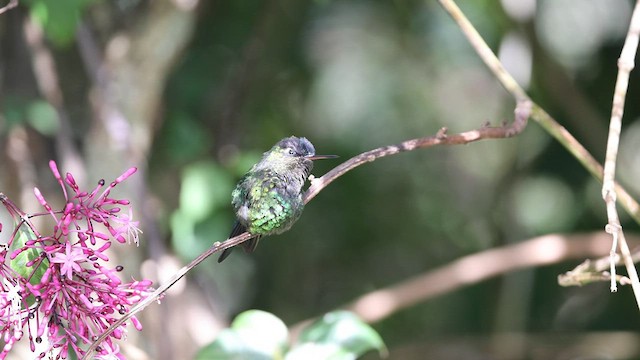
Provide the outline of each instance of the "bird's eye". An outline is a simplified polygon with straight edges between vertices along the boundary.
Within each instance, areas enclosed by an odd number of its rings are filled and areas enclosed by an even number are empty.
[[[295,153],[296,152],[292,149],[288,149],[288,153],[291,155],[294,155]]]

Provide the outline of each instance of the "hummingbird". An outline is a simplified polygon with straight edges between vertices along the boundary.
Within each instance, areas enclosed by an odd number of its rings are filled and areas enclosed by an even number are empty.
[[[245,252],[249,253],[254,251],[261,237],[267,235],[280,234],[290,229],[300,216],[304,207],[302,193],[303,187],[313,167],[313,160],[337,158],[337,155],[316,155],[314,147],[310,141],[303,137],[290,136],[281,140],[268,151],[263,154],[262,159],[251,168],[241,179],[232,193],[232,204],[237,219],[229,236],[231,238],[248,231],[253,237],[242,244]],[[218,260],[219,263],[229,256],[233,248],[228,248],[223,251]]]

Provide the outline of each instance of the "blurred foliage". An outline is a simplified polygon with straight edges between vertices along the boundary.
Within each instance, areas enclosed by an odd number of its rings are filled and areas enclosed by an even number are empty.
[[[382,355],[386,354],[387,350],[380,336],[368,325],[353,314],[345,311],[338,311],[326,314],[320,319],[303,329],[294,345],[289,350],[288,341],[289,334],[286,325],[278,318],[272,314],[258,310],[248,310],[238,315],[231,324],[230,328],[222,331],[216,341],[200,350],[196,356],[195,360],[205,360],[216,359],[223,360],[232,359],[255,360],[283,359],[288,360],[312,360],[319,359],[346,360],[355,359],[372,350],[376,350]]]
[[[3,117],[6,122],[6,129],[0,125],[0,133],[8,131],[11,127],[27,125],[44,135],[51,136],[55,134],[58,128],[57,116],[53,107],[47,102],[40,99],[29,101],[18,98],[10,98],[5,101],[5,104]]]
[[[29,7],[32,18],[41,25],[48,39],[58,46],[70,46],[75,38],[76,29],[82,16],[83,10],[97,0],[58,0],[54,2],[46,0],[24,0],[25,4]]]
[[[190,1],[157,1],[25,0],[25,5],[0,17],[0,190],[29,193],[27,178],[45,188],[49,177],[39,177],[49,158],[64,157],[64,144],[77,145],[80,159],[88,162],[90,150],[102,156],[87,168],[117,173],[134,164],[144,170],[145,191],[133,190],[143,198],[144,258],[156,261],[169,253],[185,264],[213,243],[225,239],[234,223],[229,196],[236,181],[280,138],[292,135],[309,137],[319,153],[337,154],[344,160],[376,147],[434,134],[442,127],[458,132],[511,120],[514,104],[478,58],[457,27],[436,2],[360,0],[328,1],[200,1],[195,10],[193,34],[174,65],[153,84],[163,90],[143,132],[136,132],[139,119],[120,108],[126,124],[100,121],[97,114],[129,84],[116,77],[105,92],[102,78],[121,65],[135,73],[134,62],[121,61],[136,44],[134,34],[152,25],[159,8]],[[173,294],[179,301],[163,303],[163,317],[174,313],[182,321],[171,321],[172,334],[160,340],[147,339],[153,359],[163,355],[160,345],[184,346],[191,353],[213,340],[228,319],[249,308],[265,309],[289,325],[333,310],[361,295],[434,269],[468,254],[554,232],[572,233],[602,231],[606,218],[597,182],[534,122],[517,138],[411,152],[372,162],[342,176],[306,206],[303,216],[288,233],[263,239],[255,254],[236,252],[221,265],[210,259],[192,271],[186,281],[196,289]],[[462,10],[531,95],[597,157],[603,159],[617,62],[630,15],[631,1],[488,0],[459,2]],[[448,339],[466,344],[467,337],[484,340],[480,346],[466,348],[478,358],[495,358],[502,351],[517,351],[504,359],[535,358],[535,351],[517,353],[518,345],[492,342],[493,337],[504,333],[588,333],[600,331],[637,331],[637,310],[628,288],[612,295],[605,284],[568,289],[557,286],[556,275],[573,267],[577,262],[569,262],[516,272],[427,300],[372,325],[388,346],[392,359],[395,352],[421,357],[411,346]],[[69,124],[61,123],[56,107],[45,101],[32,67],[33,53],[24,40],[23,22],[29,16],[42,26],[55,62]],[[617,177],[635,195],[640,194],[640,133],[639,70],[631,74]],[[94,74],[83,29],[88,31],[99,54],[112,62]],[[150,149],[122,154],[124,137],[134,144],[150,141]],[[319,177],[339,162],[318,162],[312,173]],[[465,358],[459,347],[450,346],[441,358]],[[637,231],[639,226],[623,218],[625,231]],[[87,179],[110,178],[106,173],[89,173]],[[134,103],[145,100],[145,92],[126,100]],[[119,169],[106,168],[117,161]]]

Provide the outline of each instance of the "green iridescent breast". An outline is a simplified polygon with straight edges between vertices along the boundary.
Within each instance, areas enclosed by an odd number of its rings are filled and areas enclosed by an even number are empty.
[[[296,186],[292,187],[288,179],[275,176],[263,176],[268,174],[254,174],[243,179],[233,193],[233,204],[239,221],[250,233],[262,235],[278,234],[288,230],[299,217],[303,208],[301,188]]]

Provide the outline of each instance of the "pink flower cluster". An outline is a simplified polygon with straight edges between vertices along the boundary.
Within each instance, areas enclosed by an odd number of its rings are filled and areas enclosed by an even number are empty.
[[[36,214],[26,214],[0,192],[0,201],[14,223],[0,222],[0,246],[0,335],[4,344],[0,354],[0,359],[5,359],[16,343],[26,335],[35,358],[67,359],[73,351],[79,359],[88,346],[121,315],[152,292],[151,281],[146,280],[123,283],[119,276],[122,266],[108,267],[109,258],[105,252],[113,243],[138,242],[138,222],[132,220],[132,212],[129,200],[110,198],[111,190],[134,173],[137,168],[131,168],[106,187],[103,179],[91,192],[81,191],[71,173],[61,176],[54,161],[49,161],[50,168],[62,188],[67,203],[59,210],[54,210],[38,189],[34,188],[35,196],[46,211]],[[121,339],[126,331],[123,327],[113,332],[98,348],[98,359],[124,359],[113,339]],[[47,230],[37,229],[32,220],[41,216],[50,216],[55,224]],[[134,316],[131,320],[136,329],[142,329],[139,322]]]

